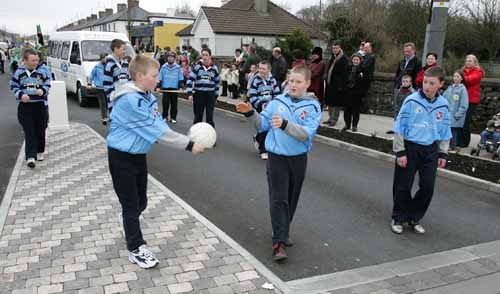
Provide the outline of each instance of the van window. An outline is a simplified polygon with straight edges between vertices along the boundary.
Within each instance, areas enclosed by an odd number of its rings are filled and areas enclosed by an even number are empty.
[[[78,64],[81,65],[80,49],[79,42],[74,40],[71,52],[70,61],[70,63],[74,64]]]
[[[59,59],[61,58],[62,44],[61,42],[56,42],[56,46],[55,55],[54,57]]]
[[[70,44],[70,42],[68,41],[66,41],[62,43],[62,46],[61,59],[66,60],[69,58]]]
[[[52,41],[48,41],[48,43],[47,56],[52,57],[53,42]]]
[[[100,54],[102,53],[111,54],[110,46],[112,41],[106,41],[88,40],[81,42],[82,52],[83,61],[99,61]],[[126,56],[134,57],[135,53],[133,49],[128,42],[126,45]]]

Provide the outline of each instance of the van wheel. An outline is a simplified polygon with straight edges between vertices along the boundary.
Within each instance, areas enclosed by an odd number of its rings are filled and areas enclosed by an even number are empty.
[[[79,106],[83,107],[87,106],[88,102],[88,101],[87,97],[83,97],[80,84],[77,84],[76,96],[78,100]]]

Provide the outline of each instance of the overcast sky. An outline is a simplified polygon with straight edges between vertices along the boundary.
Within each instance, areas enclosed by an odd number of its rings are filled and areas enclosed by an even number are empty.
[[[60,27],[72,21],[89,16],[91,13],[95,13],[106,8],[112,8],[116,13],[116,3],[126,3],[126,0],[20,0],[1,0],[0,11],[0,28],[12,32],[29,35],[36,33],[36,24],[41,24],[43,33],[54,31],[56,27]],[[140,0],[140,6],[150,12],[160,12],[165,13],[167,8],[174,8],[187,1],[193,9],[197,12],[201,5],[210,6],[220,6],[221,0]],[[319,0],[271,0],[275,3],[290,8],[293,13],[304,7],[319,3]]]

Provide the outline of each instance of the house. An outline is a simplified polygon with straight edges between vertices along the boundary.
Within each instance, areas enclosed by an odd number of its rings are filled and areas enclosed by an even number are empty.
[[[56,31],[79,31],[83,30],[90,31],[116,32],[128,34],[127,28],[130,26],[145,25],[149,24],[149,17],[150,13],[138,6],[140,1],[128,0],[128,7],[126,3],[121,3],[117,4],[117,12],[113,14],[113,9],[109,8],[99,12],[98,14],[92,14],[88,17],[60,28]]]
[[[271,49],[275,43],[276,38],[284,37],[292,33],[295,28],[299,28],[309,34],[315,46],[322,46],[327,38],[326,35],[304,22],[289,12],[268,0],[232,0],[230,1],[223,1],[222,7],[212,7],[202,6],[193,25],[185,28],[177,33],[180,38],[180,45],[189,45],[199,49],[202,44],[206,44],[212,51],[215,56],[233,56],[235,48],[240,48],[244,44],[254,43],[267,49]]]
[[[139,6],[139,1],[135,0],[128,0],[128,6],[125,2],[117,4],[117,12],[113,14],[113,9],[108,8],[96,14],[92,14],[86,18],[57,29],[57,31],[93,31],[116,32],[127,34],[130,37],[132,44],[144,44],[157,45],[162,48],[166,46],[175,47],[179,42],[179,37],[175,35],[178,31],[193,23],[194,19],[188,16],[182,15],[174,15],[174,10],[169,13],[153,13],[145,10]]]

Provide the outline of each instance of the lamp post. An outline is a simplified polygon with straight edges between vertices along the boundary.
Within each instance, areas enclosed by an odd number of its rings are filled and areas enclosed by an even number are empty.
[[[426,61],[426,55],[430,52],[436,53],[438,56],[438,64],[442,64],[443,57],[444,45],[446,34],[446,30],[450,0],[432,0],[430,8],[430,15],[428,24],[427,24],[425,40],[423,56],[422,57],[422,64],[424,65]]]

